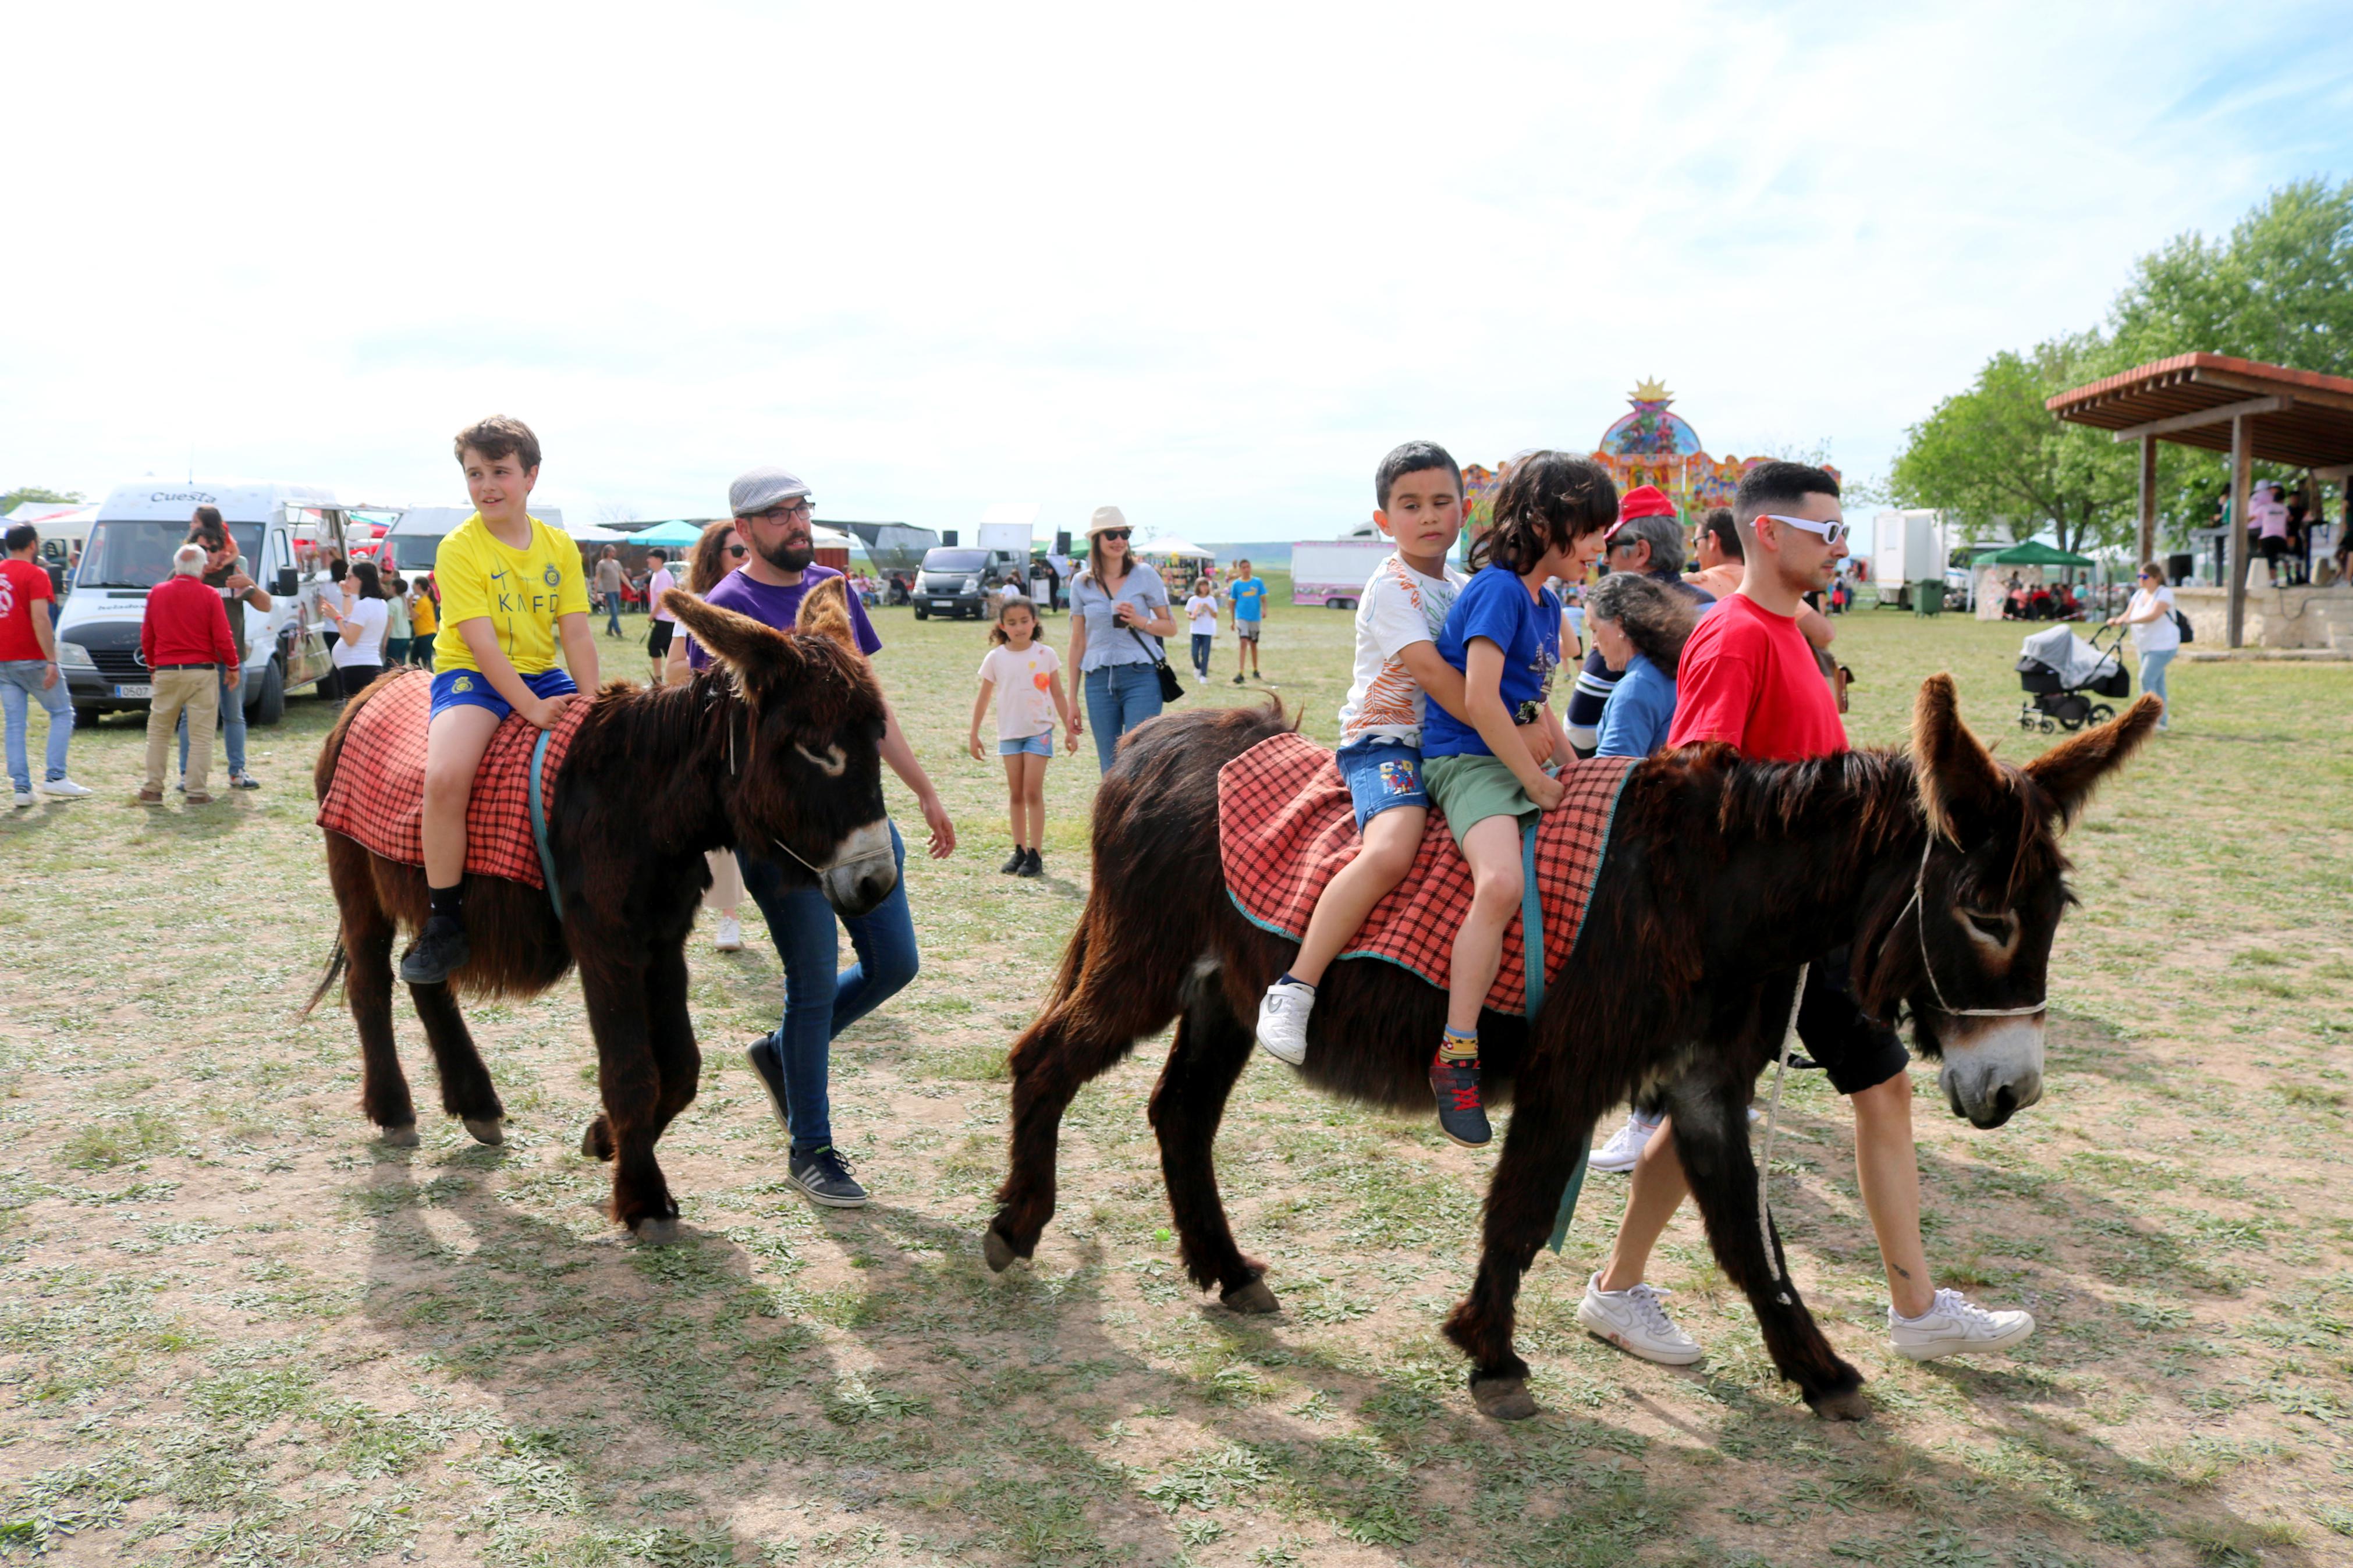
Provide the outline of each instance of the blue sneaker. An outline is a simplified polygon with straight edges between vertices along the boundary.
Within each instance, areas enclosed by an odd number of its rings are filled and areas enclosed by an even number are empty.
[[[1437,1103],[1439,1123],[1445,1135],[1458,1145],[1473,1148],[1483,1146],[1491,1141],[1492,1133],[1482,1100],[1479,1067],[1475,1064],[1462,1065],[1434,1061],[1429,1078]]]
[[[789,1157],[789,1179],[818,1205],[839,1208],[853,1208],[866,1205],[870,1194],[852,1176],[848,1162],[828,1144],[806,1152],[795,1152]]]

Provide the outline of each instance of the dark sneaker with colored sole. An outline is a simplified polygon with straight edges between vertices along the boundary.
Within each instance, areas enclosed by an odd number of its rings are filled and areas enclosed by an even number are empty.
[[[779,1126],[789,1131],[789,1113],[780,1055],[775,1039],[773,1036],[761,1038],[746,1048],[745,1057],[765,1089],[771,1111]]]
[[[1455,1143],[1467,1147],[1481,1147],[1491,1142],[1492,1131],[1481,1099],[1480,1070],[1474,1066],[1436,1065],[1430,1069],[1430,1081],[1437,1100],[1439,1121],[1442,1131]]]
[[[465,931],[459,921],[444,915],[429,917],[417,942],[401,961],[400,971],[402,981],[413,984],[445,984],[450,973],[467,963],[470,954]]]
[[[870,1200],[867,1191],[853,1178],[848,1163],[829,1145],[805,1152],[795,1151],[789,1157],[789,1179],[815,1203],[824,1207],[850,1208],[863,1206]]]

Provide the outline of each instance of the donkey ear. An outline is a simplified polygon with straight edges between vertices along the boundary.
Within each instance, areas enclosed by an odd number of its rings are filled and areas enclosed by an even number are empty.
[[[2145,692],[2124,714],[2097,728],[2082,732],[2024,763],[2021,771],[2040,787],[2054,805],[2062,826],[2074,817],[2100,779],[2122,763],[2152,733],[2162,710],[2162,700]]]
[[[686,626],[705,651],[732,668],[739,676],[755,682],[797,667],[799,660],[787,637],[754,619],[710,604],[680,588],[667,590],[662,605]]]
[[[1997,806],[2009,787],[1999,766],[1958,717],[1956,688],[1949,675],[1939,673],[1925,682],[1916,700],[1911,742],[1922,806],[1932,829],[1956,844],[1961,844],[1964,823],[1982,820]]]
[[[800,633],[831,637],[853,654],[860,653],[849,607],[847,578],[828,576],[804,596],[797,611],[795,630]]]

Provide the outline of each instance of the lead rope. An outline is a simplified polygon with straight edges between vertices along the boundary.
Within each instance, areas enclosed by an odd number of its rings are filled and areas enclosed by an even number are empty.
[[[1768,1182],[1783,1083],[1789,1064],[1797,1024],[1810,965],[1801,963],[1778,1060],[1766,1124],[1763,1155],[1757,1168],[1757,1207],[1760,1239],[1774,1282],[1781,1287],[1776,1297],[1778,1305],[1791,1305],[1787,1277],[1775,1250],[1769,1219]]]

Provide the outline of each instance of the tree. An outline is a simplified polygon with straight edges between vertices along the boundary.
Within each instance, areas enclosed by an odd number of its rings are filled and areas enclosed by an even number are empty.
[[[2118,545],[2132,536],[2137,484],[2133,455],[2102,432],[2054,421],[2042,405],[2047,396],[2102,374],[2112,363],[2115,349],[2096,333],[2089,333],[2047,341],[2024,355],[2005,351],[1986,363],[1970,389],[1942,401],[1926,420],[1910,427],[1889,476],[1887,490],[1900,504],[1945,510],[1978,531],[1999,528],[2021,541],[2051,527],[2061,549]]]
[[[60,492],[36,486],[26,486],[0,494],[0,516],[4,516],[19,505],[29,502],[69,505],[80,503],[84,499],[79,492]]]
[[[2316,178],[2282,187],[2236,226],[2225,242],[2192,231],[2142,258],[2112,309],[2113,336],[2125,366],[2194,351],[2215,353],[2337,375],[2353,375],[2353,180],[2334,188]]]

